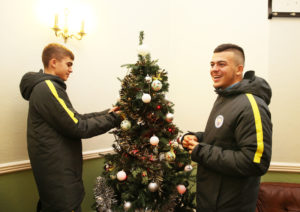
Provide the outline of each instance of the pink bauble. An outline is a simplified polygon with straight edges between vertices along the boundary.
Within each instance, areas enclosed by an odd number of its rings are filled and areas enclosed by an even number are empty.
[[[177,185],[177,189],[178,193],[183,194],[186,192],[186,187],[184,185],[180,184],[181,185]]]
[[[122,181],[126,180],[127,176],[125,172],[122,170],[123,171],[119,171],[117,174],[117,179],[120,181]]]

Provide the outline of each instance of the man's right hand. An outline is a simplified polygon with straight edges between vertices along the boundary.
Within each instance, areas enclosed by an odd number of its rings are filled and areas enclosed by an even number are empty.
[[[109,113],[114,112],[118,114],[120,114],[121,111],[120,110],[119,111],[120,107],[116,106],[112,108],[107,112]]]

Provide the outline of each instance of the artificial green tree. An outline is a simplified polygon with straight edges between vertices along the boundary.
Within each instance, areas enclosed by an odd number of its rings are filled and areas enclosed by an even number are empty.
[[[159,67],[156,60],[151,60],[149,51],[145,44],[143,44],[144,34],[142,30],[139,37],[138,56],[138,61],[134,64],[127,64],[123,66],[128,69],[128,74],[121,81],[122,86],[120,92],[120,98],[116,105],[119,106],[123,120],[120,127],[111,132],[115,135],[115,142],[113,146],[115,154],[111,154],[105,155],[105,163],[103,176],[99,176],[94,190],[96,203],[94,208],[98,211],[193,211],[195,194],[191,190],[191,186],[189,182],[193,176],[190,155],[182,146],[178,137],[180,132],[173,122],[174,104],[165,97],[169,87],[167,72]]]

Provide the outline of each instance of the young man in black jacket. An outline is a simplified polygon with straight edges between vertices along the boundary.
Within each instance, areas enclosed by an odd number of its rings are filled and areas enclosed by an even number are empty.
[[[72,68],[74,57],[73,53],[65,47],[59,44],[52,43],[45,47],[42,54],[42,59],[44,66],[44,71],[26,73],[23,77],[20,84],[20,88],[23,98],[29,101],[29,108],[27,128],[27,140],[28,152],[33,172],[38,189],[42,211],[45,212],[69,212],[73,211],[77,212],[81,211],[80,206],[84,196],[84,188],[82,178],[82,147],[81,138],[89,138],[97,135],[102,134],[119,125],[120,119],[118,112],[118,108],[114,108],[100,112],[85,114],[79,114],[73,107],[66,92],[66,86],[65,82],[72,72]]]
[[[265,80],[256,76],[253,71],[246,72],[243,78],[243,71],[245,58],[243,49],[237,45],[231,44],[222,44],[215,49],[211,62],[211,67],[210,72],[215,90],[218,95],[211,112],[204,132],[187,133],[183,138],[183,146],[189,149],[192,156],[192,160],[198,163],[197,174],[197,211],[202,212],[255,212],[256,204],[260,182],[260,176],[267,172],[271,160],[272,130],[271,115],[268,107],[271,97],[271,88]]]

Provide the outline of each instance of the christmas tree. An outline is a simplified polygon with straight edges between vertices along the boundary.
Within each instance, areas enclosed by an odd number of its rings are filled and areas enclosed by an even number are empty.
[[[111,132],[115,135],[115,141],[113,147],[116,154],[111,154],[105,155],[105,163],[103,176],[99,176],[94,189],[95,207],[97,211],[193,211],[195,194],[191,190],[191,186],[189,182],[192,176],[192,169],[190,156],[180,143],[178,136],[180,132],[173,122],[174,104],[165,97],[169,86],[168,81],[167,72],[159,67],[156,60],[151,60],[150,54],[147,46],[143,44],[144,34],[142,30],[139,37],[138,56],[138,61],[134,64],[127,64],[123,66],[127,68],[128,73],[121,82],[120,99],[116,105],[120,107],[121,115],[124,119],[121,123],[120,127]]]

